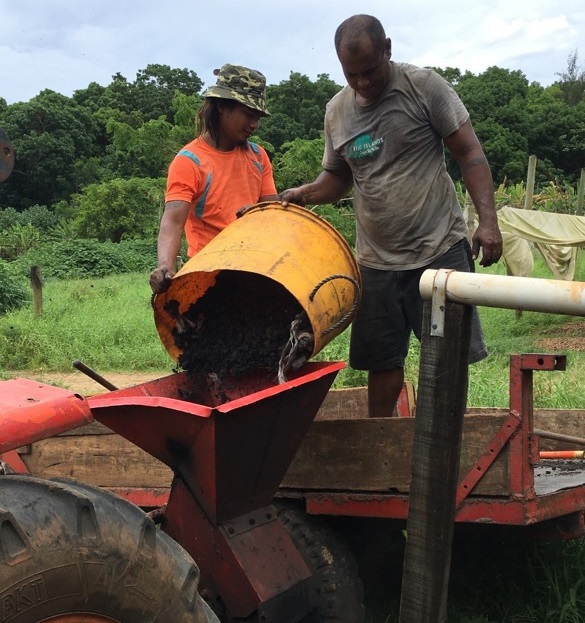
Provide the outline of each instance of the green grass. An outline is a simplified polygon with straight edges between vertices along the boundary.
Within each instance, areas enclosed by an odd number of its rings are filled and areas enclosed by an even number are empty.
[[[70,371],[72,361],[78,359],[100,371],[171,370],[174,364],[159,340],[154,321],[147,274],[130,274],[92,280],[48,281],[43,288],[43,314],[36,317],[32,309],[24,309],[0,317],[0,370]]]

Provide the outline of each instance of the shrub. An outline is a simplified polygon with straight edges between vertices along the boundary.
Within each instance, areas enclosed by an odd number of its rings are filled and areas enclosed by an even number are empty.
[[[73,239],[44,243],[24,254],[12,263],[19,274],[28,274],[32,265],[40,266],[42,275],[47,278],[69,279],[94,278],[118,274],[150,270],[156,266],[156,240],[129,240],[119,243],[103,242],[87,239]]]
[[[119,242],[124,239],[139,238],[149,238],[157,235],[162,208],[165,179],[130,178],[132,179],[115,179],[85,187],[82,192],[72,197],[71,204],[74,209],[73,223],[77,236],[95,238],[101,241]]]
[[[24,279],[13,272],[11,264],[0,259],[0,314],[4,314],[10,311],[16,310],[24,306],[30,299],[28,290],[23,286]]]
[[[136,239],[122,240],[117,246],[122,259],[126,268],[125,272],[142,272],[146,271],[150,272],[157,264],[157,243],[155,238],[146,240],[142,239]]]
[[[17,223],[0,234],[0,257],[9,260],[14,259],[27,251],[36,247],[40,244],[42,236],[40,230],[30,223],[25,222],[23,223]]]
[[[15,225],[23,223],[21,213],[12,207],[7,207],[0,210],[0,231],[3,232]]]
[[[32,265],[40,266],[43,276],[64,279],[99,277],[117,273],[127,272],[116,246],[111,243],[100,243],[94,240],[80,239],[44,244],[20,256],[14,263],[19,273],[24,274],[28,273]]]
[[[355,216],[353,210],[352,204],[350,199],[343,200],[336,205],[330,204],[324,204],[313,208],[313,211],[322,218],[329,222],[344,238],[352,249],[354,248],[356,235],[355,230]]]

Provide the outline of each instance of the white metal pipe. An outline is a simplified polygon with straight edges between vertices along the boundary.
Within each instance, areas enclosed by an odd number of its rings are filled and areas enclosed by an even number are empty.
[[[579,282],[508,276],[461,272],[444,269],[429,269],[424,271],[420,281],[419,288],[423,300],[431,300],[441,281],[446,289],[446,299],[452,302],[471,305],[504,308],[580,316],[585,316],[585,282]]]

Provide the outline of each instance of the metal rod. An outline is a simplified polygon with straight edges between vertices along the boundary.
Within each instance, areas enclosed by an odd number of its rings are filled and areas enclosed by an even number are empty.
[[[542,451],[538,454],[540,459],[581,459],[585,458],[585,450],[564,450],[562,451]]]
[[[82,372],[107,389],[111,391],[119,389],[95,371],[80,361],[75,359],[72,364],[74,368],[75,368]]]
[[[576,444],[581,446],[585,446],[585,438],[578,437],[559,433],[552,432],[534,428],[533,433],[543,438],[547,439],[567,442]]]
[[[419,284],[420,294],[424,300],[431,300],[435,287],[437,277],[441,272],[441,277],[445,278],[444,273],[449,273],[446,277],[446,292],[448,301],[470,305],[515,309],[580,316],[585,316],[585,283],[568,281],[495,275],[461,272],[443,269],[429,269],[424,271]]]

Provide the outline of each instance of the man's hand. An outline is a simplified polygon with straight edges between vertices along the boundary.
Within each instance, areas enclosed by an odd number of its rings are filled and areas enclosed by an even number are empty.
[[[295,204],[300,206],[304,206],[306,202],[302,187],[288,189],[279,194],[279,198],[281,203],[286,208],[290,203]]]
[[[153,293],[158,294],[164,293],[170,286],[173,275],[174,277],[174,272],[166,268],[157,268],[151,272],[149,282]]]
[[[480,246],[482,251],[482,258],[480,262],[481,266],[487,267],[498,262],[502,254],[503,246],[501,233],[496,223],[494,226],[485,226],[480,223],[472,238],[472,255],[473,261],[479,257]]]

